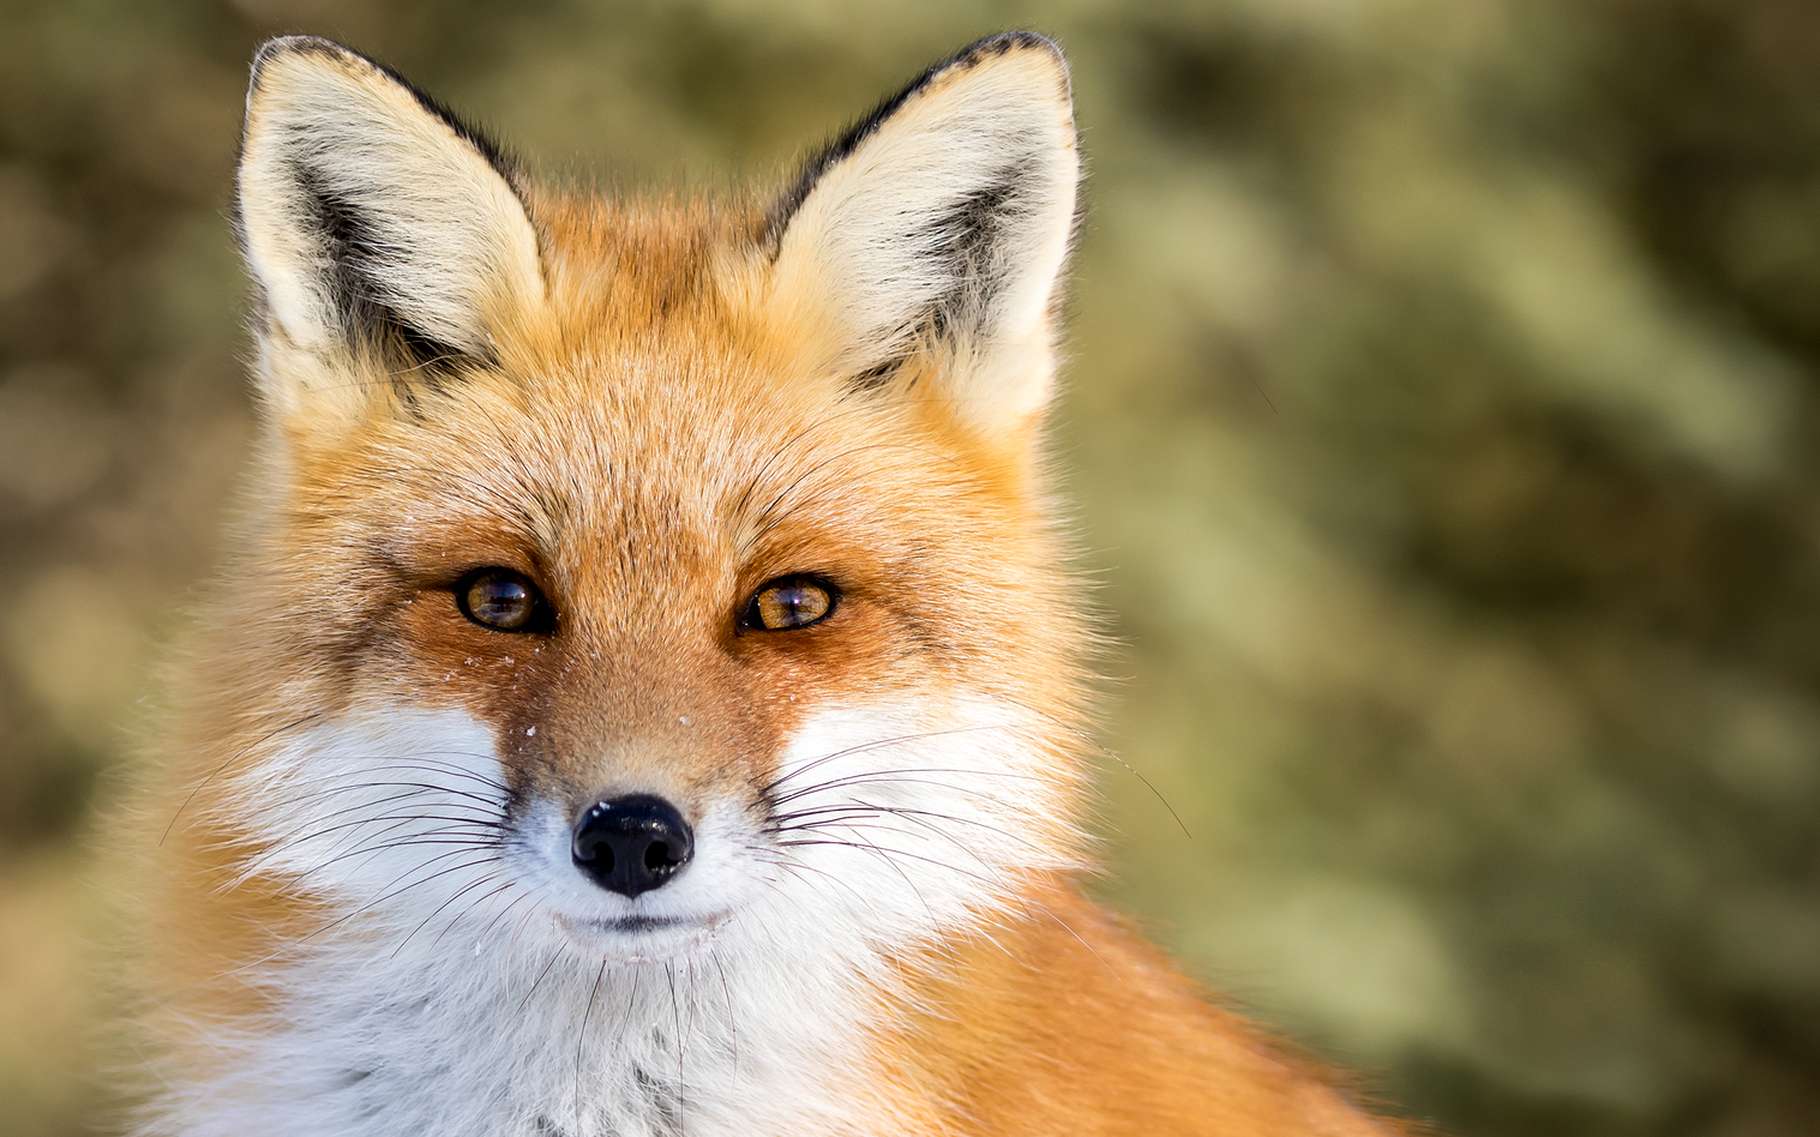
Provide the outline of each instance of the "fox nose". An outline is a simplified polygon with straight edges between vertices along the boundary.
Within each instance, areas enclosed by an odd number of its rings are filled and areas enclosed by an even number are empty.
[[[660,797],[639,794],[598,801],[584,810],[573,829],[572,858],[576,865],[597,884],[608,890],[630,898],[662,886],[688,863],[693,854],[692,830],[675,807]]]

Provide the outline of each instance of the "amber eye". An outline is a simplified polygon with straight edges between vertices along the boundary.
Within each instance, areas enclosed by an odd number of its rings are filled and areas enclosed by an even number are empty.
[[[539,630],[548,621],[545,602],[534,584],[522,574],[503,568],[485,568],[470,574],[461,581],[456,590],[458,604],[463,614],[474,623],[498,631],[521,632]]]
[[[833,612],[839,593],[831,583],[809,575],[792,575],[775,579],[765,584],[752,596],[740,622],[747,628],[768,631],[783,631],[804,628],[824,620]]]

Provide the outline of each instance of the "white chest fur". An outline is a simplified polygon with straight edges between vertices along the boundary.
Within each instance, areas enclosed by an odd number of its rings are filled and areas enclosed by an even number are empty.
[[[516,937],[548,950],[475,955],[476,937],[452,935],[390,956],[372,944],[347,941],[318,948],[283,972],[280,1010],[263,1029],[216,1038],[222,1060],[215,1076],[167,1103],[164,1122],[152,1128],[197,1137],[244,1137],[249,1133],[307,1137],[419,1137],[424,1134],[547,1137],[660,1137],[863,1132],[848,1076],[863,1050],[859,993],[809,975],[770,974],[737,951],[736,934],[677,960],[604,964],[587,960],[550,935]]]

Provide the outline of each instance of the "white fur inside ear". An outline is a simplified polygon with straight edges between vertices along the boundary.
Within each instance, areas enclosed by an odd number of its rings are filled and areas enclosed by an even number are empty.
[[[1048,395],[1052,372],[1049,311],[1072,233],[1079,166],[1065,64],[1053,46],[1033,37],[1011,37],[1008,42],[989,41],[918,82],[899,103],[823,169],[785,221],[777,242],[774,296],[832,321],[836,330],[827,366],[856,374],[903,356],[936,326],[955,350],[947,394],[990,427],[1016,420],[1041,407]]]
[[[339,347],[346,334],[350,287],[365,293],[356,300],[388,309],[426,338],[462,352],[481,352],[488,344],[490,321],[507,306],[536,304],[543,292],[535,231],[515,190],[477,145],[398,80],[362,57],[322,40],[286,39],[267,44],[256,61],[248,102],[239,180],[239,205],[248,257],[276,326],[292,344],[318,353]]]

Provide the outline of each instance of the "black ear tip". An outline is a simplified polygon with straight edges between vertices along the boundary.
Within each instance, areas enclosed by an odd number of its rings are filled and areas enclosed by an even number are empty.
[[[1065,57],[1058,42],[1045,34],[1031,29],[1011,29],[1006,31],[985,37],[975,43],[969,50],[988,50],[1001,54],[1016,49],[1043,50],[1060,59]]]
[[[360,57],[351,49],[326,38],[309,35],[282,35],[269,38],[260,43],[252,57],[240,139],[241,157],[244,161],[248,133],[256,104],[271,68],[283,60],[305,55],[315,55],[324,59],[343,60]]]
[[[334,59],[360,58],[358,54],[346,46],[326,38],[312,35],[281,35],[266,39],[256,49],[251,62],[252,82],[257,86],[261,72],[277,60],[291,56],[311,54]]]
[[[1013,29],[984,37],[963,48],[953,57],[955,62],[967,64],[1017,51],[1033,51],[1049,55],[1065,73],[1068,65],[1065,52],[1056,40],[1042,33],[1027,29]]]
[[[248,93],[249,99],[258,92],[269,69],[284,60],[308,56],[339,63],[358,62],[373,65],[372,61],[355,50],[337,42],[323,37],[299,34],[276,36],[263,41],[255,51],[251,62]]]
[[[1026,29],[1014,29],[984,37],[962,48],[948,59],[931,69],[930,76],[950,70],[967,70],[991,60],[1015,53],[1039,54],[1048,58],[1055,70],[1063,97],[1072,100],[1071,75],[1067,57],[1057,40],[1041,33]]]
[[[350,74],[375,76],[395,84],[416,100],[421,107],[478,150],[497,171],[516,187],[520,176],[517,162],[483,131],[467,123],[446,105],[416,86],[402,74],[371,56],[330,39],[312,35],[282,35],[265,40],[255,51],[246,102],[247,122],[251,119],[267,70],[281,60],[309,56],[339,64]],[[243,148],[245,144],[246,127],[243,123]]]

